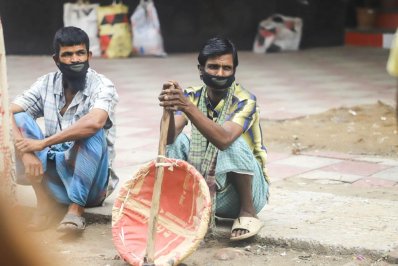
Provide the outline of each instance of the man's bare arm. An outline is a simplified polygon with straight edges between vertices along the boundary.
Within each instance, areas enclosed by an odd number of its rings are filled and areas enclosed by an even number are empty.
[[[99,129],[103,128],[108,118],[108,114],[105,110],[94,108],[88,113],[82,117],[75,123],[69,127],[46,139],[46,146],[50,146],[55,144],[82,139],[89,137],[95,134]]]
[[[167,144],[172,144],[175,140],[177,136],[181,133],[187,122],[184,116],[180,115],[175,115],[171,114],[170,119],[170,121],[168,131]]]
[[[25,173],[28,178],[32,181],[39,181],[41,178],[43,174],[43,168],[41,162],[36,155],[32,152],[22,152],[17,149],[17,156],[21,159],[25,169]],[[24,139],[24,137],[18,128],[15,121],[14,117],[12,117],[11,121],[13,130],[14,140],[20,139]],[[12,114],[15,114],[20,112],[24,112],[23,108],[15,104],[11,104],[10,110]]]
[[[12,124],[14,138],[15,140],[18,139],[23,138],[23,136],[22,134],[17,127],[14,117],[13,116],[11,120]],[[10,110],[12,114],[15,114],[20,112],[24,112],[25,110],[20,106],[12,103],[10,107]]]
[[[228,121],[221,126],[205,116],[200,110],[183,95],[183,91],[178,83],[173,81],[164,84],[162,92],[159,97],[160,105],[167,109],[174,110],[181,110],[203,135],[207,139],[220,150],[224,150],[230,146],[243,132],[243,128],[238,124]],[[181,125],[176,123],[176,132]]]

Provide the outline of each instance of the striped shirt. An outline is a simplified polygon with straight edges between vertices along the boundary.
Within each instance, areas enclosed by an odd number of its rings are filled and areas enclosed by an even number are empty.
[[[239,124],[243,129],[243,134],[242,136],[251,149],[254,155],[260,164],[266,174],[265,167],[267,156],[267,151],[263,143],[262,133],[260,123],[259,107],[258,107],[255,96],[246,90],[240,85],[235,83],[231,86],[235,86],[235,92],[233,96],[231,106],[227,113],[225,121],[230,121]],[[217,118],[221,111],[225,103],[225,99],[222,99],[214,108],[212,105],[206,94],[207,117],[211,119]],[[199,87],[188,87],[185,91],[185,96],[189,98],[191,102],[198,106],[198,104],[203,87],[197,86]],[[175,115],[182,115],[182,111],[177,111]]]
[[[110,166],[115,156],[114,149],[115,135],[116,131],[115,126],[115,107],[118,101],[118,95],[112,82],[104,76],[95,72],[90,68],[87,73],[85,87],[82,91],[78,91],[63,116],[60,113],[66,102],[63,88],[62,75],[60,71],[50,73],[41,77],[27,90],[21,95],[16,98],[13,103],[21,107],[35,119],[44,117],[45,127],[45,136],[48,137],[57,133],[73,124],[92,109],[97,108],[104,110],[108,113],[108,119],[104,127],[108,143],[110,163]]]

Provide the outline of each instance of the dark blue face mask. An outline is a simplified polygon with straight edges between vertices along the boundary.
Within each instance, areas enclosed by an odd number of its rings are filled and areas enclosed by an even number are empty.
[[[201,77],[203,81],[207,86],[217,90],[223,90],[229,88],[235,80],[235,77],[233,73],[232,75],[225,77],[212,75],[206,72],[207,71],[202,71]]]

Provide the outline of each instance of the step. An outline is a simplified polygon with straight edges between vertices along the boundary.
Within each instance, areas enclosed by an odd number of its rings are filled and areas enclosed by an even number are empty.
[[[331,254],[353,254],[385,256],[395,249],[395,255],[398,250],[397,226],[398,218],[398,207],[395,200],[379,199],[371,199],[353,196],[342,196],[330,193],[316,192],[294,189],[290,190],[279,187],[271,187],[272,201],[257,215],[265,222],[265,226],[258,235],[269,242],[276,241],[280,244],[295,248],[305,247],[314,251],[321,251]]]
[[[345,34],[345,45],[355,46],[377,47],[382,48],[389,49],[391,46],[395,31],[391,29],[378,29],[374,28],[370,29],[363,29],[357,28],[359,29],[346,29]]]

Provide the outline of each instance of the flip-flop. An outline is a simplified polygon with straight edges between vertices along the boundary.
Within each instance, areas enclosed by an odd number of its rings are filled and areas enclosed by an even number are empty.
[[[240,217],[236,219],[235,220],[231,230],[231,233],[236,230],[245,230],[249,231],[245,234],[239,236],[233,237],[231,235],[230,239],[232,241],[237,241],[246,239],[258,234],[258,233],[264,225],[262,221],[257,218],[253,217]]]
[[[86,222],[84,217],[69,213],[68,212],[60,223],[57,229],[58,232],[66,233],[83,232],[86,226]]]

